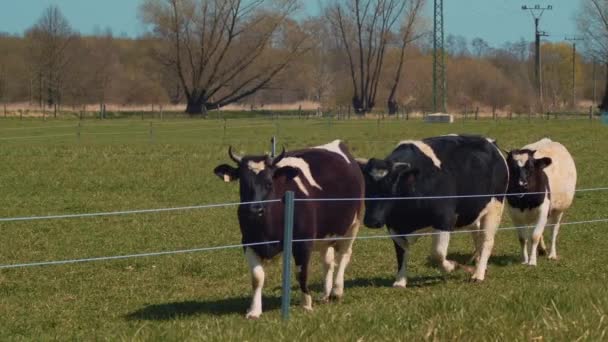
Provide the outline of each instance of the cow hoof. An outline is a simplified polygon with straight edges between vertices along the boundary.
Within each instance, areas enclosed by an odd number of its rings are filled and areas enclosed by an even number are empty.
[[[330,295],[323,295],[325,296],[321,297],[320,302],[323,303],[329,303],[331,298]]]
[[[251,311],[247,313],[245,317],[247,318],[245,319],[255,320],[259,319],[261,315],[261,312],[255,312]]]
[[[485,280],[483,279],[481,279],[476,277],[471,277],[469,280],[469,282],[474,283],[481,283]]]
[[[466,273],[473,274],[475,270],[475,267],[464,265],[459,265],[459,269],[460,268],[466,272]]]
[[[557,255],[550,255],[549,254],[548,259],[553,260],[557,260],[559,259]]]
[[[302,308],[303,308],[305,312],[311,312],[313,311],[313,307],[311,306],[302,306]]]
[[[406,288],[406,281],[395,281],[392,286],[394,288]]]

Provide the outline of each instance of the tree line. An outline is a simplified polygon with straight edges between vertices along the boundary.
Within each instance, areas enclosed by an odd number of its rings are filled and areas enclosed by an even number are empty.
[[[235,103],[251,106],[308,100],[318,102],[321,107],[350,106],[357,114],[378,111],[430,111],[432,102],[432,43],[430,19],[423,16],[424,0],[336,0],[323,7],[317,16],[302,17],[297,0],[141,0],[138,18],[149,30],[138,38],[117,37],[108,29],[85,37],[75,31],[57,5],[46,8],[37,21],[21,35],[0,34],[0,102],[37,104],[41,107],[78,106],[84,104],[183,104],[187,114],[202,114]],[[608,71],[608,4],[599,0],[583,0],[578,15],[579,31],[585,38],[584,47],[573,54],[571,44],[542,42],[543,105],[538,103],[539,96],[533,86],[534,60],[532,43],[523,39],[494,47],[479,37],[469,41],[462,36],[447,35],[445,45],[447,56],[448,107],[450,111],[461,111],[465,108],[481,107],[521,113],[540,110],[568,110],[602,98],[602,108],[608,108],[606,75]]]

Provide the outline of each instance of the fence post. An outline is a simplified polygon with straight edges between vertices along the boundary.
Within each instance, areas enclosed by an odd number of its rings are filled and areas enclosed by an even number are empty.
[[[153,141],[153,124],[154,123],[150,122],[149,135],[149,139],[151,144]]]
[[[589,113],[589,120],[592,121],[593,119],[593,106],[590,106]]]
[[[80,144],[81,132],[81,123],[79,120],[77,128],[77,139]]]
[[[289,319],[289,309],[291,298],[291,262],[294,213],[294,191],[286,191],[284,198],[284,225],[283,248],[283,263],[282,286],[282,302],[281,309],[282,319],[286,321]]]
[[[272,136],[271,141],[271,156],[273,159],[276,155],[276,137],[274,136]]]

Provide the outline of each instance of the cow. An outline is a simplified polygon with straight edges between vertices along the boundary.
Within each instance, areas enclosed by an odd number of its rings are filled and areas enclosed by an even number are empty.
[[[508,153],[507,161],[512,176],[509,183],[507,202],[508,211],[515,226],[534,225],[534,229],[518,229],[518,235],[521,247],[522,263],[533,266],[537,264],[537,252],[545,252],[543,233],[548,221],[552,228],[552,236],[549,259],[557,259],[556,243],[560,225],[564,213],[571,205],[575,194],[577,173],[574,161],[571,155],[563,145],[548,138],[544,138],[539,141],[525,146],[520,149],[513,150]],[[531,245],[528,252],[528,241]]]
[[[293,239],[325,239],[321,241],[294,242],[292,249],[297,271],[297,276],[302,294],[302,307],[307,310],[312,310],[312,299],[307,283],[310,257],[313,250],[320,250],[325,276],[323,301],[342,297],[344,286],[344,273],[351,257],[353,241],[359,229],[363,209],[364,180],[358,165],[346,146],[339,139],[325,145],[288,152],[283,151],[279,156],[272,158],[268,156],[238,156],[229,148],[229,156],[236,163],[236,167],[224,164],[215,168],[214,173],[226,182],[240,180],[240,203],[237,213],[243,245],[283,240],[284,206],[283,202],[261,203],[254,202],[281,199],[287,191],[294,191],[296,199],[312,199],[347,198],[352,199],[347,201],[296,201],[294,212]],[[245,255],[252,275],[253,299],[245,317],[255,319],[262,315],[262,289],[265,276],[262,261],[271,259],[282,252],[282,243],[264,244],[244,247]],[[334,267],[337,262],[337,270],[333,284]]]
[[[366,184],[366,194],[364,224],[371,228],[380,228],[386,225],[391,235],[401,235],[392,237],[396,254],[398,271],[393,287],[406,287],[407,255],[409,247],[415,240],[415,236],[402,236],[434,229],[432,256],[444,272],[450,272],[462,265],[446,259],[451,230],[468,227],[474,230],[476,269],[461,266],[466,270],[473,273],[471,281],[484,281],[488,260],[493,247],[495,232],[500,224],[509,177],[506,161],[494,140],[479,136],[453,135],[433,137],[417,141],[413,140],[403,141],[384,159],[358,160],[363,171]]]

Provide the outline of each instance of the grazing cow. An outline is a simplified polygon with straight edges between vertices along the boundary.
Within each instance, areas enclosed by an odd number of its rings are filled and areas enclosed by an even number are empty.
[[[530,238],[529,229],[519,229],[518,233],[521,246],[522,263],[535,266],[537,262],[537,249],[540,245],[544,250],[543,232],[548,221],[552,228],[552,238],[549,259],[557,259],[556,242],[560,224],[564,211],[571,206],[575,193],[577,173],[573,159],[567,149],[560,143],[545,138],[537,142],[525,146],[521,149],[511,151],[508,155],[507,160],[512,176],[509,183],[508,192],[516,195],[508,196],[507,200],[510,215],[515,226],[535,225]],[[528,255],[528,241],[531,237],[530,249]]]
[[[229,156],[239,166],[235,167],[224,164],[215,168],[214,173],[226,182],[240,180],[240,202],[248,202],[281,199],[288,190],[295,191],[295,198],[352,198],[361,200],[347,201],[295,201],[293,239],[328,239],[324,241],[293,242],[293,255],[297,269],[299,283],[302,293],[302,304],[305,309],[312,310],[312,302],[307,283],[309,260],[313,249],[318,249],[322,257],[325,275],[324,300],[329,300],[330,296],[340,298],[343,293],[345,269],[350,260],[353,240],[358,232],[363,204],[364,180],[357,163],[344,144],[337,140],[325,145],[284,153],[274,158],[263,156],[237,156],[229,148]],[[241,204],[237,210],[243,244],[283,240],[284,204],[280,202]],[[249,246],[245,248],[245,255],[252,274],[253,297],[247,318],[258,318],[262,312],[262,289],[265,276],[261,260],[271,259],[282,251],[282,243]],[[334,284],[332,284],[334,269],[334,250],[338,267]]]
[[[506,161],[493,140],[478,136],[449,135],[424,139],[420,141],[402,141],[385,160],[373,159],[366,161],[360,160],[366,183],[366,198],[378,198],[378,200],[366,200],[364,224],[371,228],[381,228],[385,224],[392,235],[409,234],[431,228],[440,231],[433,238],[432,258],[448,273],[460,265],[453,261],[446,259],[450,233],[454,228],[469,227],[480,231],[475,234],[477,266],[472,277],[473,282],[484,280],[488,260],[493,246],[495,233],[501,219],[504,196],[508,183],[508,171]],[[406,287],[407,254],[409,246],[415,239],[411,237],[393,237],[397,259],[398,271],[394,287]],[[458,197],[473,195],[494,195],[498,196],[470,197]],[[418,199],[430,196],[448,198]],[[413,199],[394,199],[396,197],[402,198],[417,197]],[[382,197],[394,197],[386,201]]]

